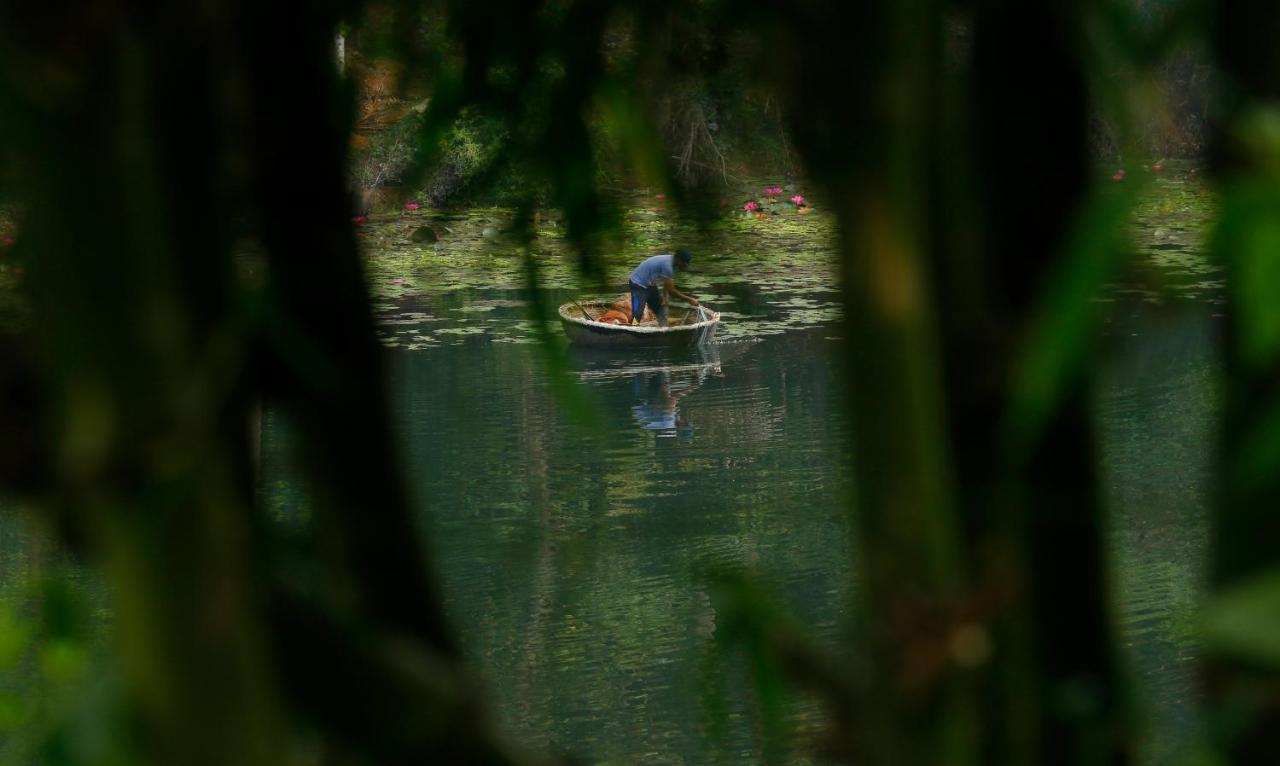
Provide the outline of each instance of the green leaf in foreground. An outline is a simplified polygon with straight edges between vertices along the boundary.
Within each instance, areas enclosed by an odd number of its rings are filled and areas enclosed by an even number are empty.
[[[1102,314],[1102,305],[1095,300],[1126,251],[1127,226],[1143,185],[1136,181],[1125,188],[1108,194],[1096,194],[1084,209],[1066,245],[1065,256],[1055,268],[1025,341],[1025,348],[1015,369],[1011,400],[1003,426],[1006,457],[1016,462],[1027,456],[1065,391],[1081,371],[1095,328]]]
[[[1257,664],[1280,667],[1280,569],[1274,569],[1226,589],[1212,602],[1206,612],[1204,636],[1207,645],[1214,653]]]
[[[529,310],[534,325],[540,351],[539,356],[547,372],[553,393],[569,415],[579,424],[593,428],[599,427],[601,422],[599,410],[589,401],[582,388],[577,385],[569,373],[569,362],[564,340],[556,335],[549,327],[549,320],[556,316],[555,308],[547,304],[545,292],[539,289],[539,269],[535,258],[526,246],[524,259],[530,302]]]
[[[1239,314],[1238,350],[1246,363],[1256,366],[1268,364],[1280,350],[1280,268],[1280,260],[1275,256],[1280,250],[1280,187],[1273,183],[1254,182],[1235,186],[1225,194],[1222,217],[1213,244],[1217,257],[1231,269],[1233,277],[1230,281],[1235,306]]]

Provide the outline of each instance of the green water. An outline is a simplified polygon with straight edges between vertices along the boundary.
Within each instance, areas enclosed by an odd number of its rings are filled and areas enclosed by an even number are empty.
[[[844,506],[843,430],[834,408],[840,391],[826,358],[831,342],[809,333],[787,340],[730,347],[664,371],[662,359],[586,359],[578,375],[602,414],[600,429],[583,432],[565,417],[525,347],[497,348],[479,357],[468,347],[440,350],[434,358],[409,353],[396,357],[394,383],[413,481],[445,587],[447,605],[508,726],[518,737],[543,747],[627,762],[702,762],[707,737],[701,722],[707,657],[717,625],[707,569],[756,570],[784,596],[793,614],[832,645],[852,597],[849,574],[851,550]],[[753,753],[751,706],[734,703],[728,753],[745,756]],[[791,712],[802,720],[814,711],[799,707]]]
[[[1098,423],[1101,439],[1103,493],[1110,515],[1113,609],[1135,685],[1141,731],[1140,764],[1183,764],[1199,741],[1201,717],[1196,701],[1197,613],[1207,583],[1209,547],[1211,471],[1216,449],[1217,380],[1224,286],[1219,268],[1205,253],[1215,203],[1193,167],[1176,164],[1154,183],[1138,208],[1132,239],[1136,256],[1108,291],[1110,309],[1104,331],[1107,352],[1098,380]]]
[[[832,221],[820,212],[799,216],[790,207],[763,219],[732,212],[710,233],[677,223],[662,202],[638,200],[627,216],[627,232],[608,261],[609,285],[581,284],[554,226],[544,225],[536,254],[547,304],[554,306],[573,296],[621,294],[633,264],[653,253],[687,247],[695,252],[694,267],[679,283],[723,313],[722,344],[691,355],[570,353],[569,375],[600,421],[582,427],[554,395],[529,318],[525,267],[516,243],[482,232],[504,226],[496,211],[470,211],[453,219],[408,215],[376,221],[364,231],[391,358],[394,413],[407,446],[408,471],[444,588],[447,608],[508,732],[539,749],[618,763],[760,762],[760,719],[744,655],[719,643],[714,572],[757,572],[783,600],[789,613],[834,654],[853,598],[847,501],[848,455],[834,355],[839,315],[832,266]],[[822,721],[816,705],[796,695],[782,712],[790,728],[812,732]],[[451,229],[437,246],[412,244],[407,235],[425,219]],[[718,694],[728,702],[717,729],[708,718],[705,701]],[[803,735],[785,757],[806,763]]]
[[[509,728],[526,741],[593,760],[664,763],[756,762],[759,730],[741,656],[728,666],[738,696],[723,739],[708,744],[701,688],[717,619],[698,571],[711,564],[758,570],[778,586],[801,621],[834,646],[851,604],[849,523],[843,507],[847,447],[838,407],[831,227],[820,208],[814,215],[755,218],[729,213],[724,224],[695,242],[698,269],[688,287],[725,312],[727,344],[702,366],[685,360],[666,373],[661,359],[582,357],[572,362],[576,383],[595,401],[604,421],[599,431],[577,431],[549,391],[521,313],[523,270],[510,245],[474,233],[501,225],[481,211],[462,217],[452,233],[463,240],[423,248],[406,243],[402,231],[418,223],[401,216],[367,233],[375,254],[370,267],[390,319],[386,342],[397,347],[394,384],[424,518],[443,575],[450,608]],[[1106,289],[1105,361],[1099,377],[1097,413],[1103,441],[1105,497],[1111,512],[1114,612],[1140,707],[1142,763],[1172,764],[1195,744],[1199,722],[1194,685],[1194,619],[1203,585],[1207,547],[1207,487],[1213,439],[1215,337],[1222,283],[1203,246],[1213,206],[1193,167],[1175,165],[1154,181],[1135,215],[1133,260]],[[629,265],[645,255],[684,244],[697,235],[648,202],[630,210],[630,231],[609,266],[619,286]],[[578,285],[567,259],[549,258],[543,274],[550,304],[599,289]],[[545,226],[538,257],[559,252],[557,229]],[[820,711],[798,705],[792,724],[812,730]],[[457,268],[466,274],[452,290],[438,289]]]
[[[514,738],[542,750],[570,753],[589,763],[761,763],[761,733],[774,723],[762,717],[743,650],[723,643],[725,614],[711,572],[756,572],[820,646],[836,655],[856,596],[848,503],[849,462],[835,353],[839,343],[831,222],[818,202],[809,216],[785,207],[762,219],[736,213],[732,195],[720,223],[707,230],[678,222],[663,201],[635,198],[607,261],[606,282],[582,284],[566,252],[557,220],[543,219],[534,253],[541,293],[527,289],[524,253],[506,234],[503,211],[473,210],[448,216],[424,211],[376,219],[360,231],[390,364],[393,409],[423,536],[432,551],[449,615],[502,723]],[[1204,582],[1220,280],[1204,255],[1203,233],[1212,212],[1203,185],[1185,168],[1170,168],[1140,208],[1133,234],[1137,258],[1107,289],[1106,362],[1099,372],[1098,405],[1113,566],[1114,609],[1141,706],[1142,763],[1171,764],[1193,744],[1200,718],[1196,704],[1194,616]],[[599,421],[588,427],[571,416],[553,391],[529,307],[536,297],[553,307],[570,296],[616,295],[639,257],[681,246],[695,251],[695,268],[680,284],[724,313],[724,344],[678,358],[637,354],[569,354],[566,375]],[[264,497],[277,512],[292,513],[299,499],[285,469],[288,429],[272,411],[264,415]],[[800,694],[792,694],[778,713],[796,735],[774,761],[805,763],[823,712]],[[19,592],[33,568],[30,536],[8,516],[0,527],[0,567],[8,594]],[[410,234],[426,224],[443,234],[439,244],[415,244]],[[0,687],[0,708],[8,696],[35,688],[29,677]],[[76,574],[93,593],[90,604],[103,602],[97,579]]]

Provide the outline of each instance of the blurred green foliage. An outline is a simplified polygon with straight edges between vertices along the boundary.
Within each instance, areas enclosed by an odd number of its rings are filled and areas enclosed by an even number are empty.
[[[36,504],[39,522],[100,564],[116,593],[120,696],[98,719],[128,711],[129,741],[84,757],[48,738],[48,761],[199,764],[523,762],[529,757],[494,733],[462,665],[409,517],[361,256],[347,222],[355,206],[350,189],[401,180],[433,199],[495,199],[511,205],[529,287],[542,278],[532,254],[541,207],[559,208],[581,273],[601,286],[620,213],[608,186],[620,177],[667,189],[694,221],[707,221],[733,160],[804,165],[837,217],[848,340],[848,408],[854,425],[860,614],[848,680],[820,669],[824,658],[770,631],[781,610],[739,582],[720,594],[735,639],[751,660],[764,737],[779,739],[785,671],[804,677],[833,703],[835,752],[862,763],[1124,763],[1132,759],[1128,693],[1108,609],[1096,441],[1088,405],[1100,311],[1092,299],[1129,252],[1123,233],[1141,194],[1139,174],[1111,188],[1093,174],[1088,119],[1100,109],[1115,153],[1131,165],[1144,155],[1142,110],[1161,99],[1151,74],[1179,44],[1207,39],[1226,84],[1213,153],[1223,201],[1215,247],[1229,274],[1222,450],[1207,682],[1214,744],[1236,762],[1267,762],[1269,724],[1280,719],[1274,631],[1280,404],[1275,254],[1280,246],[1278,11],[1237,2],[1172,4],[1145,20],[1146,6],[1120,2],[791,2],[742,7],[731,2],[429,2],[269,7],[234,1],[202,6],[0,4],[0,178],[15,205],[19,250],[5,254],[2,290],[19,290],[31,313],[5,325],[3,482]],[[56,583],[6,609],[0,657],[56,697],[82,681],[92,660],[82,611]],[[429,94],[425,115],[400,119],[351,165],[352,87],[333,66],[333,33],[340,26],[399,63],[404,87]],[[274,533],[253,493],[253,434],[265,400],[295,419],[311,515],[288,541]],[[290,219],[301,186],[319,223],[299,228]],[[0,725],[25,726],[30,711],[1,698]],[[266,276],[245,280],[235,254],[254,251]],[[552,375],[565,367],[551,335],[543,336]],[[67,216],[69,194],[90,203]]]
[[[103,591],[94,573],[70,561],[64,554],[48,548],[34,531],[19,527],[13,518],[5,522],[6,554],[5,580],[0,586],[0,764],[80,764],[129,762],[128,728],[123,723],[129,711],[120,686],[118,665],[109,650],[112,617],[109,605],[92,602],[89,594]]]

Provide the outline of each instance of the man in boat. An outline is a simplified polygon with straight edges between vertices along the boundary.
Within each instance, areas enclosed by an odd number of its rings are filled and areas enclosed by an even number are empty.
[[[672,254],[655,255],[645,260],[631,273],[629,282],[631,299],[631,325],[638,325],[643,317],[646,305],[650,308],[657,319],[659,325],[664,327],[668,325],[666,309],[667,303],[671,296],[679,298],[696,307],[700,304],[698,300],[677,290],[674,280],[675,272],[688,269],[693,256],[686,250],[681,249]]]

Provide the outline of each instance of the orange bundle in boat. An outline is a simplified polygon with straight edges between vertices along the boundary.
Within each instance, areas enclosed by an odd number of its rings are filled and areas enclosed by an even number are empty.
[[[597,321],[610,324],[625,325],[629,323],[629,318],[627,314],[615,308],[612,308],[597,317]]]

